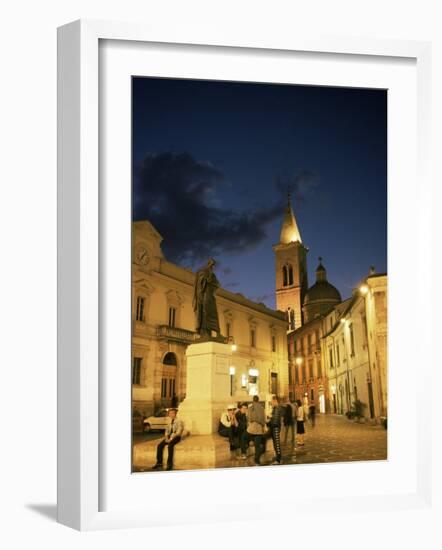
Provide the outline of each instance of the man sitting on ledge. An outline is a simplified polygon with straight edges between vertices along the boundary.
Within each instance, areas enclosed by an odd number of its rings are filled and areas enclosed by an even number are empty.
[[[221,416],[218,430],[218,434],[229,439],[230,447],[231,451],[235,450],[238,446],[236,442],[237,436],[237,432],[238,424],[237,420],[235,416],[235,405],[231,405],[227,408],[227,412],[223,412]]]
[[[167,426],[165,432],[165,436],[161,442],[157,445],[157,461],[153,469],[162,469],[163,465],[163,456],[164,448],[167,444],[168,448],[167,470],[173,470],[173,462],[174,446],[180,442],[184,428],[184,424],[181,420],[177,418],[177,409],[171,408],[168,412],[169,417],[171,420]]]

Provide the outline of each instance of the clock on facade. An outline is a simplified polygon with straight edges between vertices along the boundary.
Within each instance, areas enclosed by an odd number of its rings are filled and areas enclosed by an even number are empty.
[[[135,262],[140,265],[147,265],[149,261],[149,254],[145,247],[139,247],[136,252],[135,257]]]

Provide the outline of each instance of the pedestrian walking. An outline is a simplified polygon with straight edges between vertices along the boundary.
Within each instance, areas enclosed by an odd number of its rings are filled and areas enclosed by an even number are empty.
[[[264,408],[259,401],[259,396],[253,396],[253,401],[248,411],[248,418],[247,435],[248,441],[253,440],[255,451],[255,464],[260,466],[260,459],[265,450],[264,443],[264,437],[266,420]]]
[[[163,458],[164,448],[168,446],[167,470],[173,470],[173,464],[174,448],[181,440],[184,428],[184,424],[181,420],[177,418],[177,409],[173,408],[168,410],[168,414],[170,421],[166,427],[165,433],[164,437],[157,447],[156,463],[152,469],[162,469],[163,465]]]
[[[242,403],[239,408],[235,415],[237,423],[237,436],[241,454],[240,453],[239,459],[247,459],[247,451],[249,440],[248,442],[247,433],[248,418],[247,415],[247,403]]]
[[[282,460],[280,434],[282,418],[282,408],[279,402],[279,396],[273,395],[271,400],[272,408],[272,412],[271,417],[268,424],[270,429],[271,435],[273,442],[275,454],[275,457],[272,464],[281,464]]]
[[[315,426],[316,414],[316,407],[314,401],[312,401],[309,407],[309,418],[312,428],[316,427]]]
[[[300,400],[297,400],[298,409],[297,410],[297,433],[298,445],[300,446],[304,446],[305,422],[305,410]]]
[[[218,430],[218,434],[229,439],[230,449],[232,452],[238,448],[237,441],[237,428],[238,424],[235,415],[235,411],[236,407],[234,405],[230,405],[227,409],[227,411],[223,412],[220,419]]]
[[[284,423],[284,444],[287,444],[288,434],[291,430],[291,443],[293,447],[295,443],[294,418],[293,413],[293,409],[292,405],[288,399],[287,399],[285,404],[283,421]]]

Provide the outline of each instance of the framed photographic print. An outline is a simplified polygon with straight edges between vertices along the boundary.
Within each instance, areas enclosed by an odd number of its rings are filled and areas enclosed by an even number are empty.
[[[59,476],[59,521],[82,530],[228,519],[227,507],[235,486],[235,501],[244,505],[244,517],[266,510],[275,483],[288,487],[281,499],[300,513],[352,500],[362,507],[423,506],[429,497],[431,475],[425,452],[429,439],[422,404],[426,367],[417,383],[412,370],[423,341],[408,320],[421,315],[428,302],[413,282],[424,275],[429,260],[424,219],[428,202],[425,149],[427,143],[429,46],[424,43],[346,39],[275,38],[272,44],[226,36],[209,43],[201,36],[169,35],[132,25],[81,21],[59,28]],[[171,518],[170,495],[187,495],[176,499]]]

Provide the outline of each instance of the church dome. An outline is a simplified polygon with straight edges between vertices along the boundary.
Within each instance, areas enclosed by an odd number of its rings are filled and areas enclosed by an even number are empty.
[[[326,313],[336,305],[342,301],[341,296],[337,288],[327,281],[326,270],[322,263],[322,258],[318,258],[320,262],[316,270],[316,281],[306,292],[303,304],[303,309],[306,322],[323,315]]]
[[[338,303],[342,301],[341,296],[338,290],[332,284],[327,281],[317,281],[314,285],[309,288],[305,296],[304,305],[310,304],[314,302],[323,301]]]

